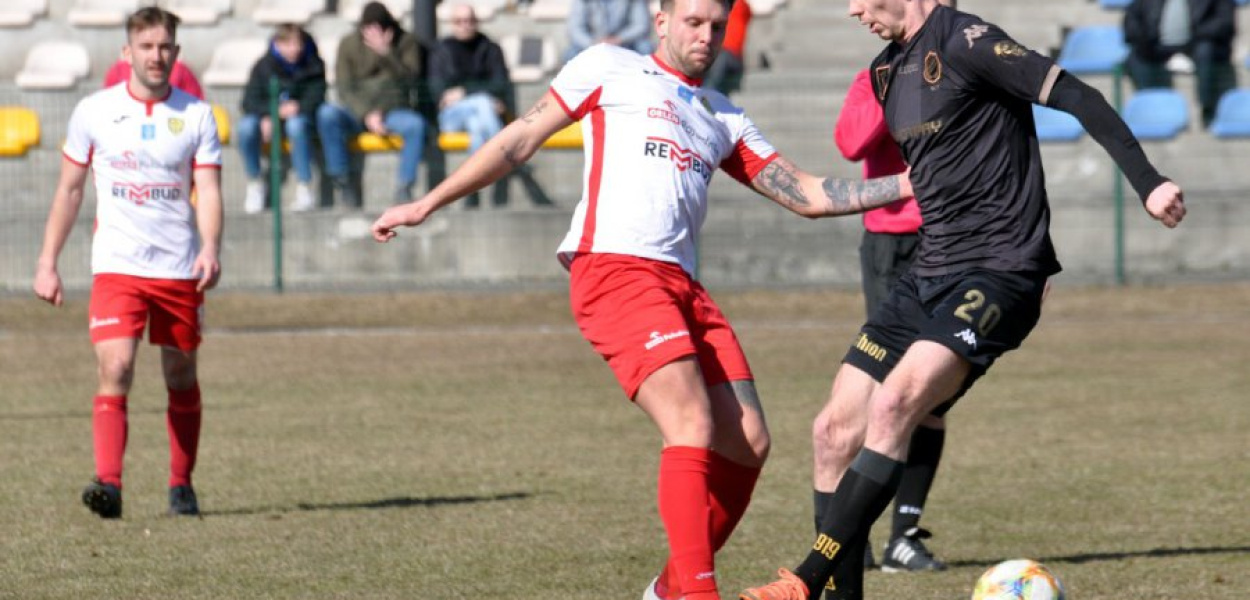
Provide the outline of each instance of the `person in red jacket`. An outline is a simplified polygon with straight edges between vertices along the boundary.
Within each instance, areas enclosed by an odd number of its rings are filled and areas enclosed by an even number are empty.
[[[909,456],[895,501],[890,537],[885,547],[881,565],[884,571],[942,571],[947,567],[928,550],[923,541],[932,534],[918,525],[940,461],[945,439],[945,418],[929,414],[913,434]],[[863,214],[864,230],[860,248],[861,278],[867,313],[873,312],[886,298],[890,287],[910,268],[919,247],[919,229],[922,223],[919,205],[913,196]],[[865,69],[858,73],[848,92],[837,121],[834,137],[840,152],[847,160],[863,162],[863,176],[869,178],[905,172],[907,166],[887,127],[882,109],[873,92],[869,71]],[[865,567],[874,567],[871,544],[866,544],[864,557]],[[955,0],[941,0],[941,4],[955,8]],[[818,508],[826,504],[817,500]]]

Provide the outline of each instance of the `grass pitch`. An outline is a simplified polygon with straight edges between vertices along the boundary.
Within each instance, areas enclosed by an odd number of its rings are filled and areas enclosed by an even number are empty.
[[[491,293],[330,296],[211,294],[201,372],[206,414],[196,484],[205,513],[202,519],[164,518],[167,450],[157,351],[144,345],[133,392],[123,521],[102,522],[79,504],[78,493],[91,476],[90,401],[95,379],[83,297],[56,311],[28,298],[0,298],[0,598],[206,598],[635,599],[663,561],[664,542],[653,499],[659,439],[570,323],[564,293]],[[953,567],[943,574],[868,575],[870,598],[966,599],[978,574],[999,560],[1026,556],[1044,561],[1064,580],[1073,599],[1243,599],[1250,593],[1250,524],[1244,505],[1250,489],[1250,373],[1250,285],[1054,290],[1037,331],[1021,349],[1001,360],[951,414],[946,455],[923,522],[937,534],[929,545]],[[861,318],[861,300],[848,292],[714,292],[743,338],[774,433],[774,451],[749,514],[717,562],[725,598],[798,562],[811,540],[809,421],[826,397],[831,377]],[[879,552],[885,533],[881,525],[872,538]]]

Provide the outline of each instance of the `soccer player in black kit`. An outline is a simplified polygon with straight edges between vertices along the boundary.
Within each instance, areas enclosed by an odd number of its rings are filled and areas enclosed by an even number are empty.
[[[1153,168],[1132,134],[1100,93],[978,17],[941,6],[936,0],[850,0],[850,15],[890,44],[871,64],[872,84],[891,132],[911,168],[910,176],[923,216],[919,254],[913,266],[859,332],[834,379],[831,397],[813,425],[816,493],[825,500],[817,508],[819,533],[808,555],[793,572],[781,568],[779,580],[741,593],[742,600],[809,600],[828,587],[827,599],[862,598],[862,558],[869,527],[887,506],[898,486],[913,429],[927,413],[942,414],[1003,354],[1019,346],[1037,322],[1047,278],[1061,270],[1049,236],[1049,210],[1031,104],[1041,104],[1073,114],[1119,166],[1153,218],[1172,228],[1186,215],[1181,189]]]

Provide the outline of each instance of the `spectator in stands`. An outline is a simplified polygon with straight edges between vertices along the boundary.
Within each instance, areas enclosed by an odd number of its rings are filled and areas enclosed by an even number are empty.
[[[589,47],[602,42],[631,49],[641,54],[650,54],[654,48],[651,39],[651,22],[647,0],[571,0],[567,24],[569,45],[564,58],[565,62]]]
[[[196,77],[189,67],[179,59],[174,64],[170,77],[170,84],[175,88],[180,89],[201,100],[206,100],[202,88]],[[106,72],[103,85],[108,87],[129,81],[131,70],[130,62],[123,56]]]
[[[502,129],[506,114],[513,109],[513,88],[501,48],[478,29],[478,21],[473,6],[466,4],[453,6],[451,22],[452,35],[442,39],[436,48],[430,64],[430,87],[433,95],[438,98],[438,121],[440,130],[452,132],[461,131],[468,132],[470,139],[470,152],[474,152]],[[476,195],[467,200],[466,206],[475,207],[480,203]]]
[[[284,24],[278,26],[271,39],[268,52],[256,62],[250,73],[241,105],[243,115],[238,123],[238,143],[248,180],[244,204],[245,211],[251,215],[265,209],[265,187],[261,177],[261,146],[272,139],[271,103],[277,102],[278,116],[282,121],[285,138],[291,142],[291,161],[296,173],[297,182],[292,211],[307,211],[316,208],[317,203],[311,188],[312,176],[312,137],[317,111],[325,100],[327,86],[325,74],[325,65],[311,36],[297,24]],[[270,79],[278,80],[278,97],[271,96]]]
[[[364,131],[383,136],[397,133],[403,142],[393,197],[397,203],[410,200],[425,142],[426,121],[414,108],[415,83],[423,74],[424,52],[416,37],[404,31],[384,4],[374,1],[365,5],[356,31],[343,37],[338,50],[335,73],[339,104],[325,103],[317,110],[317,124],[324,150],[326,172],[332,179],[340,202],[352,208],[361,208],[361,198],[350,182],[348,146],[350,140]]]
[[[728,95],[741,89],[741,84],[745,71],[745,45],[748,27],[753,15],[750,3],[745,0],[738,0],[733,4],[726,27],[724,43],[722,50],[709,70],[703,82],[703,87],[715,89],[723,94]]]
[[[1126,41],[1131,50],[1125,67],[1136,89],[1172,87],[1172,74],[1168,67],[1168,61],[1178,54],[1187,56],[1194,62],[1196,94],[1201,107],[1203,126],[1208,126],[1213,118],[1219,99],[1224,92],[1236,87],[1236,72],[1231,60],[1233,41],[1236,33],[1235,14],[1235,0],[1134,0],[1126,9],[1123,26]]]

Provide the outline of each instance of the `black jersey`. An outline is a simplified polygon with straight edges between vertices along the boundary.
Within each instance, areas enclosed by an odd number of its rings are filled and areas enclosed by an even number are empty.
[[[1002,271],[1029,271],[1049,275],[1060,270],[1048,231],[1050,216],[1031,104],[1043,102],[1060,71],[1053,61],[1021,46],[1002,30],[974,16],[939,5],[907,44],[892,43],[872,62],[872,83],[890,130],[912,170],[910,176],[922,212],[921,247],[913,269],[918,275],[933,276],[980,268]]]

